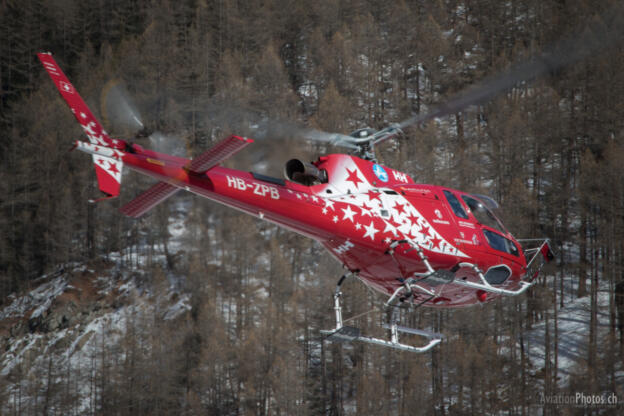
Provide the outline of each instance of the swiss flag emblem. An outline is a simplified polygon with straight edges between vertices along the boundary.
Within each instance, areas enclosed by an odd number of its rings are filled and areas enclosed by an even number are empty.
[[[60,81],[60,87],[62,91],[73,94],[74,92],[73,86],[70,84],[66,82],[62,81]]]

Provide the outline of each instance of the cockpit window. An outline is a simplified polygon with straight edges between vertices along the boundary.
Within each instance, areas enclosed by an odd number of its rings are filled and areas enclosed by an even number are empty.
[[[497,230],[504,234],[505,231],[502,225],[490,210],[480,201],[476,199],[466,195],[462,195],[462,198],[471,211],[478,222],[482,224]]]
[[[514,243],[510,240],[496,233],[486,229],[483,229],[483,232],[489,244],[493,249],[511,254],[515,256],[519,256],[518,250]]]
[[[444,195],[446,196],[447,200],[453,211],[456,216],[464,219],[468,219],[468,216],[463,207],[461,203],[453,193],[447,190],[443,190]]]

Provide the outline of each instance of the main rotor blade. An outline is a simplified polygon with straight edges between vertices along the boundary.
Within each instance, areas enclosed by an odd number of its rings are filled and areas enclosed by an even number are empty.
[[[355,150],[356,150],[360,147],[352,143],[355,138],[338,133],[330,133],[310,128],[301,128],[296,132],[302,137],[308,140],[327,143],[338,146]]]
[[[399,129],[415,124],[423,123],[432,119],[456,113],[472,105],[482,104],[502,92],[512,87],[517,83],[523,81],[529,81],[581,60],[609,49],[624,40],[624,28],[623,7],[615,5],[598,17],[579,35],[574,35],[559,42],[546,52],[535,56],[526,61],[518,62],[505,72],[486,79],[476,84],[442,104],[435,107],[430,112],[416,115],[398,124]]]
[[[357,149],[358,147],[348,142],[351,137],[338,133],[329,133],[305,126],[298,122],[289,121],[280,119],[272,118],[263,114],[259,111],[246,108],[215,100],[205,107],[205,111],[210,117],[212,121],[220,124],[225,123],[231,125],[241,124],[242,120],[247,125],[250,131],[249,133],[253,138],[258,140],[288,138],[294,138],[299,137],[307,140],[327,143],[335,145],[339,145],[351,149]]]

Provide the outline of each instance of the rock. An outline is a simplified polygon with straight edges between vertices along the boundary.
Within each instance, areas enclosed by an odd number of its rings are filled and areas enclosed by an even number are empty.
[[[94,331],[89,331],[89,332],[81,336],[81,337],[78,342],[77,342],[75,351],[78,351],[82,349],[82,348],[89,340],[94,334]]]
[[[10,334],[12,338],[15,338],[20,336],[23,335],[24,331],[24,325],[21,323],[23,322],[17,322],[10,330]]]
[[[69,301],[52,309],[44,320],[43,327],[48,331],[54,331],[66,328],[76,321],[77,306],[73,301]]]
[[[28,321],[28,327],[30,332],[34,332],[38,330],[41,326],[42,322],[42,316],[40,315],[34,318],[30,318]]]
[[[71,340],[68,336],[61,338],[54,344],[53,348],[57,350],[58,351],[63,351],[67,349],[71,344]]]

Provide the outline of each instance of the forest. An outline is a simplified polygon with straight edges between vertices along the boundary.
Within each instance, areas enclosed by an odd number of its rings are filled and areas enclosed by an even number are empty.
[[[618,0],[398,0],[393,2],[372,0],[128,0],[0,0],[0,351],[0,414],[206,415],[618,414],[619,407],[550,404],[545,398],[612,393],[624,403],[624,76],[624,17]],[[589,50],[608,32],[609,45],[580,54],[582,58],[532,79],[522,79],[485,102],[405,129],[405,135],[376,149],[381,163],[408,173],[418,183],[437,184],[493,197],[500,204],[502,221],[517,238],[551,238],[556,256],[526,295],[459,310],[418,309],[403,316],[407,321],[445,334],[447,339],[431,352],[419,355],[363,345],[322,342],[319,330],[333,327],[332,292],[342,269],[320,244],[197,196],[178,194],[140,220],[123,217],[117,210],[152,183],[134,172],[125,173],[121,198],[92,204],[99,191],[90,158],[69,149],[84,134],[36,57],[37,52],[50,51],[111,136],[129,139],[136,133],[110,101],[112,88],[124,88],[145,125],[162,136],[136,139],[142,146],[197,155],[232,132],[257,140],[225,165],[281,177],[284,163],[293,156],[306,160],[345,150],[297,137],[302,126],[345,134],[362,127],[381,128],[429,111],[462,91],[568,39]],[[382,316],[366,313],[386,300],[354,281],[345,286],[344,314],[373,334]],[[17,299],[62,276],[65,290],[48,301],[45,315],[20,318],[7,312]],[[570,308],[580,308],[579,347],[569,348]],[[90,332],[105,316],[122,316]],[[52,326],[50,317],[63,307],[67,312]],[[171,304],[184,305],[184,311],[171,317]]]

